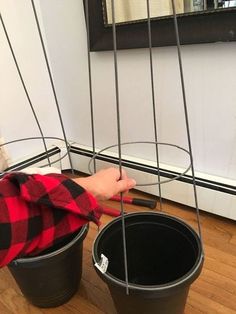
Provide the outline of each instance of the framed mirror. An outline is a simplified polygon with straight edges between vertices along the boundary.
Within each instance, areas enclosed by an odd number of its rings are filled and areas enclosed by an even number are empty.
[[[176,12],[178,16],[179,31],[181,44],[191,44],[236,41],[236,0],[175,0],[176,8]],[[117,40],[117,49],[143,48],[148,47],[147,5],[147,0],[114,0],[115,5]],[[90,46],[91,51],[113,50],[112,27],[112,21],[111,0],[84,0],[85,15],[88,10]],[[152,43],[153,47],[169,46],[176,45],[171,0],[149,0],[152,32]]]

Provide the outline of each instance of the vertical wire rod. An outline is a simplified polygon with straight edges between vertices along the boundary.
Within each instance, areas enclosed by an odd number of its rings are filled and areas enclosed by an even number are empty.
[[[160,157],[158,145],[158,129],[156,115],[156,109],[155,90],[154,81],[153,64],[152,43],[151,23],[150,16],[150,4],[149,0],[147,0],[147,11],[148,31],[149,49],[150,61],[150,65],[151,85],[152,96],[153,114],[153,119],[154,131],[156,146],[155,144],[156,154],[157,170],[158,182],[159,182],[158,186],[159,194],[160,210],[162,211],[162,196],[160,180]]]
[[[7,31],[1,14],[0,13],[0,17],[4,32],[10,49],[15,65],[21,82],[25,93],[30,106],[34,117],[38,127],[40,133],[42,138],[44,148],[46,153],[49,166],[51,166],[51,164],[48,152],[44,135],[40,124],[35,111],[30,97],[28,92],[22,75],[16,58],[9,36]]]
[[[113,42],[114,64],[115,80],[116,102],[117,122],[118,150],[119,162],[120,178],[122,178],[122,163],[121,144],[121,137],[120,116],[119,94],[118,74],[117,59],[117,47],[116,32],[115,15],[115,11],[114,0],[111,0],[112,10],[112,20]],[[124,215],[123,197],[123,193],[120,193],[121,199],[120,206],[121,204],[121,209],[122,231],[123,244],[124,260],[125,278],[126,284],[126,294],[129,295],[128,273],[127,255],[126,240],[125,220]]]
[[[63,122],[59,105],[53,80],[51,70],[50,68],[48,59],[45,46],[43,39],[41,30],[37,14],[34,2],[34,0],[31,0],[33,10],[36,23],[38,32],[39,34],[41,45],[42,47],[45,60],[47,69],[49,76],[50,81],[53,93],[56,106],[60,122],[63,134],[64,139],[66,144],[66,147],[70,164],[71,170],[72,170],[72,174],[74,174],[74,170],[73,168],[72,161],[67,139],[65,130]]]
[[[90,0],[86,0],[85,3],[85,16],[87,31],[87,51],[88,65],[89,83],[89,87],[90,105],[91,123],[92,141],[93,157],[95,154],[95,136],[94,117],[93,101],[92,82],[92,76],[91,65],[90,46],[90,35],[89,16],[89,12],[88,1]],[[93,162],[94,173],[95,171],[96,173],[96,160],[94,157]]]
[[[188,111],[186,97],[185,86],[183,70],[180,43],[178,24],[177,19],[175,5],[174,0],[171,0],[172,2],[173,15],[175,32],[177,45],[178,58],[180,74],[181,81],[182,93],[184,109],[186,126],[188,142],[189,150],[189,154],[190,158],[192,175],[193,181],[193,186],[195,202],[197,216],[197,220],[199,235],[202,247],[203,248],[202,238],[202,234],[200,222],[200,218],[198,202],[196,183],[194,166],[193,159],[192,147],[190,133],[190,128],[189,124]]]

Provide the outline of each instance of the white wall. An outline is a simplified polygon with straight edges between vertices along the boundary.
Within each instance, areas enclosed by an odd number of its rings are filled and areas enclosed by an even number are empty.
[[[0,0],[0,10],[14,51],[28,91],[45,136],[61,136],[59,121],[57,115],[55,104],[49,82],[48,74],[46,70],[45,60],[44,60],[30,1]],[[0,122],[0,134],[4,137],[5,141],[10,141],[26,137],[31,137],[40,136],[38,128],[15,66],[13,58],[8,45],[2,25],[0,23]],[[7,148],[13,160],[16,160],[43,149],[42,141],[31,140],[15,144],[8,145]],[[46,142],[50,146],[52,141]]]
[[[236,179],[236,84],[235,76],[236,70],[236,43],[217,43],[213,44],[183,46],[182,53],[194,155],[196,170],[206,173],[227,178]],[[49,1],[44,0],[40,3],[48,46],[64,114],[70,137],[79,143],[86,145],[91,145],[90,114],[88,92],[88,79],[86,59],[86,36],[82,1]],[[152,106],[151,102],[149,57],[147,49],[132,49],[118,52],[122,141],[141,140],[153,140]],[[155,89],[160,141],[169,142],[187,147],[177,56],[175,47],[153,48],[155,80]],[[92,53],[92,66],[96,140],[97,146],[101,148],[116,143],[116,131],[113,53],[111,52]],[[151,148],[146,145],[136,145],[122,150],[126,153],[153,160],[155,155]],[[170,150],[162,152],[162,162],[178,165],[186,164],[183,154]]]
[[[214,44],[183,46],[182,53],[195,164],[198,171],[226,178],[236,179],[236,82],[235,78],[236,68],[236,43],[218,43]],[[42,16],[43,25],[57,92],[62,111],[68,138],[84,145],[91,145],[91,134],[86,47],[86,36],[82,1],[74,0],[41,0],[37,7]],[[35,104],[39,110],[47,134],[61,132],[56,122],[52,98],[35,29],[29,1],[1,1],[2,12],[17,49],[27,83],[31,88]],[[118,54],[122,141],[141,140],[153,140],[152,106],[151,102],[149,57],[147,49],[120,50]],[[160,140],[187,147],[176,47],[153,48],[157,113]],[[92,65],[96,139],[97,146],[101,148],[116,143],[116,128],[113,53],[109,52],[92,53]],[[4,53],[9,60],[3,64],[4,70],[1,75],[1,87],[4,80],[4,90],[14,90],[14,94],[4,92],[4,110],[1,105],[1,115],[0,119],[2,135],[14,133],[10,126],[12,119],[20,132],[28,134],[18,121],[19,114],[15,115],[15,110],[29,119],[30,113],[12,64],[4,42]],[[146,145],[137,145],[122,150],[127,154],[154,160],[154,151]],[[186,165],[184,154],[170,150],[162,152],[162,161],[174,165]],[[33,121],[28,128],[37,133]],[[4,36],[1,29],[1,43]]]

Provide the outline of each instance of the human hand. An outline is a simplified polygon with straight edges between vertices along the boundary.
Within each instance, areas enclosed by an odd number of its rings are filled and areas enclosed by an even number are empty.
[[[99,171],[95,174],[91,176],[83,178],[79,178],[73,179],[76,183],[80,185],[86,190],[99,200],[104,200],[109,199],[113,196],[121,192],[125,192],[134,187],[136,183],[134,179],[129,178],[124,170],[122,170],[122,178],[120,178],[120,173],[119,169],[115,168],[104,169]]]

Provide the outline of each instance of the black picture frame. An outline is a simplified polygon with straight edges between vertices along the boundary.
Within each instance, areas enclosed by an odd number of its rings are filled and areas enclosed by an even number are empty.
[[[236,8],[230,8],[226,9],[221,9],[196,13],[178,15],[178,20],[180,39],[182,45],[193,44],[219,42],[225,42],[236,41]],[[105,51],[113,49],[113,44],[112,27],[104,25],[102,0],[84,0],[84,9],[86,6],[86,1],[88,1],[89,23],[90,51]],[[144,48],[148,47],[148,37],[147,35],[148,29],[146,20],[140,22],[127,24],[117,25],[116,29],[117,33],[117,49],[121,49]],[[152,43],[153,47],[159,47],[176,45],[173,17],[169,17],[152,19],[151,25],[152,27]]]

